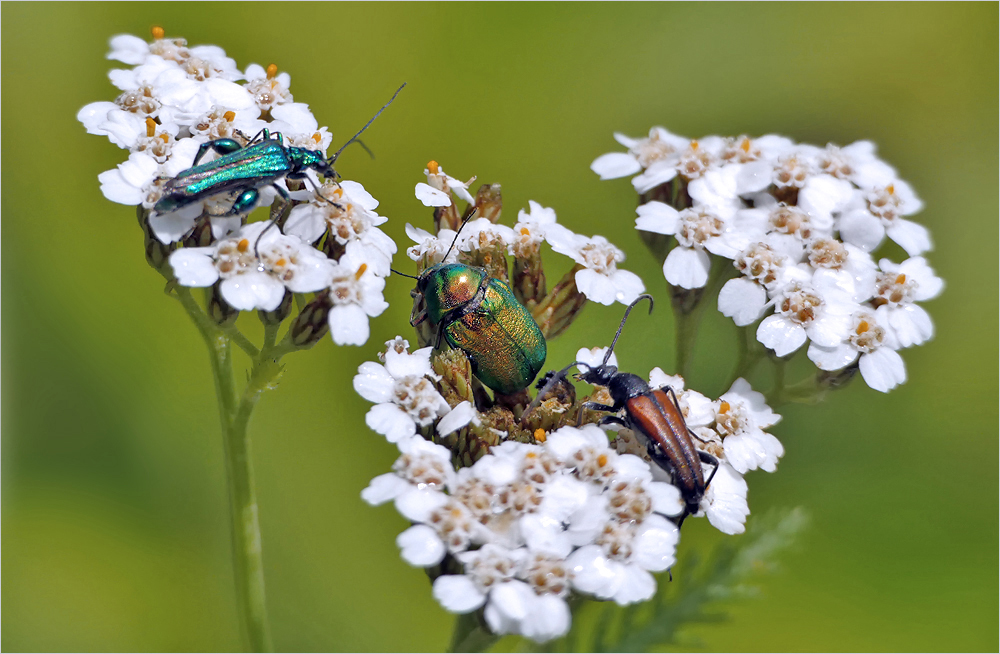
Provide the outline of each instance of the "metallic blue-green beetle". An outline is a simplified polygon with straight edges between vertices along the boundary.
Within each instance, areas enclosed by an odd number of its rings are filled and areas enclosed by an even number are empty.
[[[283,198],[288,199],[287,191],[274,183],[283,178],[304,179],[309,168],[326,177],[336,176],[331,163],[321,152],[283,145],[281,133],[276,133],[273,139],[268,129],[264,129],[246,148],[235,140],[227,138],[219,139],[202,144],[194,160],[194,165],[166,182],[162,195],[154,208],[157,213],[168,213],[216,194],[241,190],[228,213],[230,215],[246,214],[255,207],[259,197],[259,189],[268,185],[273,186]],[[198,163],[210,149],[222,156],[203,164]]]
[[[286,190],[275,183],[282,178],[295,179],[307,179],[307,170],[312,169],[325,177],[336,178],[333,164],[347,145],[355,141],[392,102],[405,86],[405,82],[384,106],[368,121],[364,127],[328,159],[320,152],[292,146],[284,146],[281,133],[275,133],[273,138],[266,127],[245,146],[228,137],[201,144],[192,166],[165,183],[162,196],[153,208],[159,214],[172,212],[216,194],[240,191],[227,215],[248,214],[257,204],[260,188],[270,185],[287,201],[289,197]],[[222,156],[203,164],[198,163],[210,149]]]
[[[444,339],[453,347],[463,350],[470,360],[473,372],[484,385],[501,394],[515,393],[529,386],[544,364],[547,348],[544,336],[527,308],[520,304],[507,284],[490,276],[484,268],[454,263],[433,265],[418,277],[414,297],[423,299],[423,308],[418,301],[410,318],[413,327],[427,319],[436,330],[436,347]]]

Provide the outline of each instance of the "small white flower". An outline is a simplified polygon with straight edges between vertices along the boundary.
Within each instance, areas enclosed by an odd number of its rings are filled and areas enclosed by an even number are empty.
[[[887,392],[907,380],[904,362],[887,337],[886,328],[879,320],[886,315],[863,310],[853,314],[851,329],[844,341],[834,345],[825,347],[815,343],[811,344],[808,351],[808,356],[820,369],[832,371],[842,369],[857,360],[862,377],[870,387],[881,392]]]
[[[447,175],[437,162],[431,160],[424,172],[428,179],[428,183],[418,183],[415,188],[415,195],[425,206],[434,207],[450,206],[451,202],[451,192],[471,205],[476,201],[468,191],[468,187],[476,180],[475,176],[465,183]]]
[[[235,110],[215,105],[211,110],[194,119],[188,127],[188,131],[194,136],[201,137],[206,140],[216,140],[222,138],[237,138],[239,133],[250,139],[259,133],[263,128],[268,127],[268,123],[259,119],[260,111],[255,107]]]
[[[670,251],[663,263],[663,273],[669,283],[688,289],[703,287],[707,283],[711,262],[708,252],[731,259],[763,233],[761,229],[741,229],[734,223],[725,220],[704,208],[696,207],[679,212],[674,234],[678,244]]]
[[[170,263],[180,285],[199,287],[210,286],[221,279],[221,293],[226,302],[237,310],[261,309],[267,311],[275,310],[281,302],[286,290],[296,293],[317,291],[329,285],[332,271],[329,260],[320,252],[302,243],[300,239],[281,234],[280,230],[266,222],[257,222],[244,227],[233,237],[222,239],[208,247],[178,249],[170,255]]]
[[[914,303],[935,298],[943,290],[943,282],[934,272],[923,257],[911,257],[900,264],[896,264],[887,259],[882,259],[879,264],[883,272],[879,273],[875,287],[875,301],[878,306],[876,314],[881,316],[879,322],[886,328],[886,336],[891,347],[898,349],[921,344],[934,336],[934,326],[928,313]]]
[[[407,255],[414,261],[425,259],[428,265],[440,263],[453,263],[457,261],[458,249],[451,246],[455,243],[456,231],[448,229],[443,229],[435,235],[407,223],[405,229],[407,236],[417,244],[407,249]],[[444,259],[446,253],[448,253],[448,259]]]
[[[868,141],[858,141],[842,148],[829,143],[824,150],[815,154],[818,168],[829,175],[852,182],[863,190],[889,185],[896,176],[896,170],[875,156],[875,145]]]
[[[271,109],[270,113],[274,120],[269,124],[272,131],[281,132],[286,141],[287,145],[299,147],[311,150],[325,152],[333,140],[326,127],[319,127],[318,122],[306,103],[291,103],[279,104]]]
[[[277,105],[285,103],[291,103],[294,99],[289,91],[290,83],[290,76],[287,72],[277,73],[277,67],[272,64],[266,70],[258,64],[252,64],[246,68],[245,76],[248,83],[244,86],[251,94],[257,106],[263,111],[269,111]]]
[[[568,256],[585,268],[576,272],[575,279],[578,288],[588,299],[608,306],[617,301],[624,304],[631,304],[645,289],[641,279],[632,272],[617,269],[617,264],[625,259],[624,253],[601,236],[587,237],[572,232],[561,225],[553,224],[546,231],[546,240],[555,252]]]
[[[735,381],[729,391],[721,396],[716,406],[715,429],[722,438],[726,461],[739,473],[744,474],[749,470],[760,468],[772,473],[776,468],[777,461],[784,453],[783,445],[772,435],[762,430],[776,423],[781,419],[766,404],[763,394],[752,390],[749,383],[741,378]]]
[[[376,270],[362,244],[356,240],[347,244],[345,251],[337,263],[333,264],[331,279],[329,284],[330,298],[333,305],[328,315],[328,322],[331,335],[337,345],[362,345],[367,341],[370,334],[368,318],[380,316],[389,306],[382,295],[385,285],[385,280],[376,274]]]
[[[813,275],[811,281],[791,280],[772,297],[776,312],[763,320],[757,330],[757,339],[778,356],[785,356],[792,353],[804,344],[808,338],[818,345],[825,347],[838,345],[845,337],[849,329],[850,317],[858,305],[853,300],[853,282],[846,290],[840,285],[845,279],[827,271],[820,270]]]
[[[357,242],[364,248],[370,265],[378,276],[389,276],[392,255],[396,252],[396,243],[376,226],[386,223],[387,219],[374,211],[380,203],[367,192],[361,184],[347,180],[336,183],[330,180],[319,186],[318,192],[304,191],[310,201],[294,206],[284,228],[285,233],[299,236],[306,242],[315,243],[326,234],[340,245]]]
[[[518,214],[518,221],[513,228],[513,239],[508,253],[518,258],[528,258],[537,254],[541,243],[544,239],[546,231],[550,225],[556,224],[556,214],[553,209],[542,206],[533,200],[529,200],[529,211],[520,210]]]
[[[896,180],[886,186],[857,192],[854,204],[840,217],[839,226],[841,238],[869,252],[874,250],[886,235],[898,244],[911,256],[919,255],[932,248],[928,230],[924,226],[901,217],[919,212],[923,205],[909,186],[904,181]]]
[[[372,362],[364,362],[359,368],[353,382],[356,392],[367,400],[377,404],[366,414],[366,424],[376,432],[385,436],[392,443],[415,434],[417,425],[426,426],[448,413],[451,408],[437,390],[431,380],[435,377],[430,364],[431,347],[426,347],[411,354],[392,350],[385,352],[385,366]]]
[[[647,138],[633,139],[617,132],[614,136],[617,141],[629,148],[629,153],[609,153],[597,158],[591,165],[591,170],[598,174],[602,180],[617,178],[637,173],[643,170],[650,172],[639,185],[653,183],[649,188],[670,180],[676,175],[676,164],[680,152],[686,149],[690,143],[688,139],[672,134],[661,127],[652,127]]]
[[[488,218],[478,218],[478,219],[467,222],[461,232],[461,238],[457,247],[460,251],[467,252],[494,247],[505,251],[511,248],[514,241],[514,232],[510,227],[492,223]]]

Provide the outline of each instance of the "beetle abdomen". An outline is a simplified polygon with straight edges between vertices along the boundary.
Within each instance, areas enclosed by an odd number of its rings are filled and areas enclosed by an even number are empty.
[[[506,284],[496,279],[491,279],[487,286],[483,301],[476,309],[447,326],[446,335],[450,344],[465,351],[472,363],[474,374],[488,387],[501,394],[510,394],[526,388],[533,381],[544,364],[547,353],[546,340],[528,310],[518,302]]]
[[[689,434],[682,415],[664,391],[657,389],[627,400],[626,405],[628,416],[633,426],[658,445],[672,470],[686,503],[697,504],[704,494],[705,484],[699,457]]]
[[[277,141],[269,140],[185,170],[166,183],[163,196],[156,206],[156,210],[161,213],[181,207],[199,199],[238,188],[246,188],[249,181],[253,187],[262,186],[289,173],[290,165],[287,154]]]

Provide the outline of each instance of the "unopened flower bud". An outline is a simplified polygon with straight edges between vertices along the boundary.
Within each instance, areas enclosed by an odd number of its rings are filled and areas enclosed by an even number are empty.
[[[518,301],[530,309],[537,305],[546,296],[546,279],[540,253],[537,248],[527,258],[515,257],[512,272],[512,289]]]
[[[820,370],[817,374],[817,385],[820,389],[829,390],[835,390],[846,386],[855,376],[859,370],[859,364],[860,358],[854,362],[841,370],[831,371],[826,371]]]
[[[281,302],[276,309],[270,311],[258,310],[258,315],[261,321],[265,325],[277,325],[284,321],[290,313],[294,294],[286,289]]]
[[[216,283],[211,287],[207,302],[207,308],[209,316],[216,324],[225,326],[234,323],[240,312],[233,308],[223,299],[220,289],[220,283]]]
[[[328,321],[328,315],[332,305],[328,292],[324,291],[320,293],[302,309],[291,325],[290,332],[293,343],[300,348],[307,348],[312,346],[320,340],[327,332],[329,328]]]
[[[476,218],[486,218],[494,224],[498,223],[501,216],[502,208],[501,184],[483,184],[478,191],[475,200],[475,206],[477,210]]]
[[[195,223],[194,227],[182,241],[183,247],[206,247],[212,244],[216,239],[213,237],[210,220],[205,216],[201,216]]]
[[[586,303],[586,296],[578,290],[575,279],[576,273],[584,267],[578,263],[563,277],[546,297],[532,311],[533,316],[544,336],[548,339],[554,338],[563,332],[575,319]]]
[[[453,407],[463,401],[468,401],[476,406],[472,381],[471,363],[465,353],[459,349],[446,349],[434,355],[431,362],[435,373],[441,377],[437,384],[438,390],[448,403]]]
[[[485,268],[489,276],[509,283],[508,267],[506,245],[500,241],[482,247],[478,247],[469,252],[462,253],[459,259],[460,262],[472,266]]]
[[[150,266],[162,274],[168,280],[175,278],[171,267],[168,262],[169,256],[176,246],[172,244],[163,244],[153,233],[148,221],[149,212],[140,205],[137,208],[137,217],[144,234],[144,251],[146,259]]]

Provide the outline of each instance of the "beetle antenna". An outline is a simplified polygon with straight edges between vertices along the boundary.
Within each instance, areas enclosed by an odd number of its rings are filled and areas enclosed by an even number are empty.
[[[360,139],[356,139],[355,142],[356,143],[365,150],[365,151],[370,157],[373,161],[376,158],[373,151]]]
[[[648,299],[650,303],[649,313],[651,314],[654,306],[654,301],[651,295],[647,294],[642,294],[627,307],[618,329],[609,349],[604,358],[602,365],[606,365],[608,362],[612,354],[617,341],[622,331],[631,310],[640,302],[645,299]]]
[[[364,126],[335,153],[327,160],[331,166],[337,159],[346,147],[353,142],[355,142],[358,138],[390,104],[394,101],[398,94],[406,85],[405,81],[396,91],[392,97]],[[371,151],[367,147],[362,144],[362,145],[371,155]]]
[[[461,223],[451,244],[442,259],[442,262],[446,261],[452,250],[456,244],[462,230],[466,225],[478,211],[478,207],[473,207],[463,218]]]
[[[554,375],[545,383],[521,416],[522,421],[540,404],[541,400],[560,380],[565,379],[568,372],[572,367],[580,365],[588,365],[579,361],[574,361]]]
[[[390,271],[395,274],[401,276],[413,279],[417,279],[417,280],[421,279],[417,276],[414,276],[399,272],[394,269],[390,268]]]

